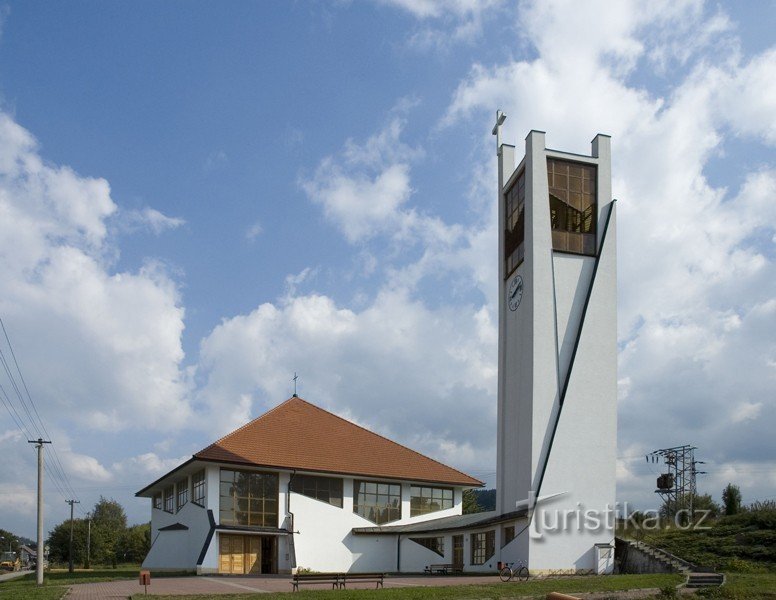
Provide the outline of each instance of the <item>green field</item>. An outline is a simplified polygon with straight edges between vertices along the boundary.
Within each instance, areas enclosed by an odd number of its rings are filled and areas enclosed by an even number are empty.
[[[745,512],[731,516],[722,517],[711,523],[709,528],[695,530],[673,529],[649,530],[640,535],[629,536],[666,551],[697,565],[709,567],[714,571],[741,573],[776,573],[776,509]],[[626,535],[631,532],[617,532]]]

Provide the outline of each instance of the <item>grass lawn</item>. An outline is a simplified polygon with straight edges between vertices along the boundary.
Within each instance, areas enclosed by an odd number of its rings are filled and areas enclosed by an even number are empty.
[[[389,588],[377,590],[309,590],[293,593],[293,597],[327,600],[352,600],[369,596],[379,600],[443,600],[452,599],[503,600],[528,596],[544,597],[548,592],[555,591],[563,592],[616,591],[641,588],[659,588],[676,585],[684,581],[684,576],[658,574],[656,575],[622,575],[595,577],[574,577],[531,581],[524,583],[502,583],[483,585],[462,585],[447,587],[423,587]],[[240,600],[275,600],[288,597],[292,592],[282,593],[240,594]],[[158,598],[173,598],[177,600],[198,600],[217,599],[222,596],[194,595],[196,596],[158,596]],[[132,596],[133,600],[144,600],[143,593]]]
[[[776,600],[776,573],[728,573],[726,577],[726,584],[719,588],[709,589],[699,593],[701,598],[718,598],[747,600],[751,599]]]
[[[109,568],[102,569],[82,570],[77,569],[71,574],[65,569],[54,569],[44,574],[44,585],[39,588],[36,584],[35,573],[31,572],[23,577],[0,583],[0,600],[58,600],[63,597],[71,584],[133,579],[138,578],[139,566],[135,565],[115,569]],[[154,576],[181,576],[185,573],[163,573]]]

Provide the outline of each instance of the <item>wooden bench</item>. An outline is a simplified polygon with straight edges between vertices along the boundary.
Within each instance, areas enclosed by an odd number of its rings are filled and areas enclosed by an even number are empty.
[[[431,564],[426,566],[424,570],[424,574],[435,574],[446,575],[452,572],[459,570],[452,564]]]
[[[383,587],[384,577],[384,573],[305,573],[301,574],[294,574],[292,578],[293,591],[299,591],[299,584],[331,584],[333,589],[345,589],[348,582],[361,582],[376,583],[376,588]]]
[[[346,573],[340,575],[340,587],[345,589],[348,582],[373,582],[377,585],[375,589],[383,587],[384,573]]]
[[[342,575],[337,573],[304,573],[302,574],[294,574],[292,579],[293,591],[298,591],[300,584],[331,584],[333,589],[338,589],[340,586],[340,579]]]

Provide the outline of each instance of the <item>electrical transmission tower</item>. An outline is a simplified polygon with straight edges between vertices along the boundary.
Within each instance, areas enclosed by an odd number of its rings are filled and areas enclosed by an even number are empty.
[[[664,502],[668,516],[674,516],[679,510],[688,509],[690,516],[694,515],[694,500],[697,492],[696,483],[696,476],[706,472],[697,470],[697,465],[706,464],[702,461],[695,461],[694,452],[697,448],[689,445],[684,445],[671,448],[659,449],[646,455],[647,462],[656,463],[661,462],[665,463],[665,472],[658,476],[656,493],[660,495]]]

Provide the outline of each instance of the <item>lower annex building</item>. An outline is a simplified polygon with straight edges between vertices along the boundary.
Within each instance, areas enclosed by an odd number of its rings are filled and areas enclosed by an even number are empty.
[[[436,529],[458,527],[468,520],[482,520],[490,514],[462,515],[462,490],[483,485],[480,481],[363,428],[295,396],[214,443],[136,494],[152,499],[151,548],[142,567],[157,570],[191,570],[200,573],[253,574],[289,573],[297,567],[327,572],[420,571],[428,564],[445,562],[494,569],[485,562],[492,557],[493,533],[473,534],[467,547],[462,534],[452,536]],[[402,532],[379,532],[386,523]]]

